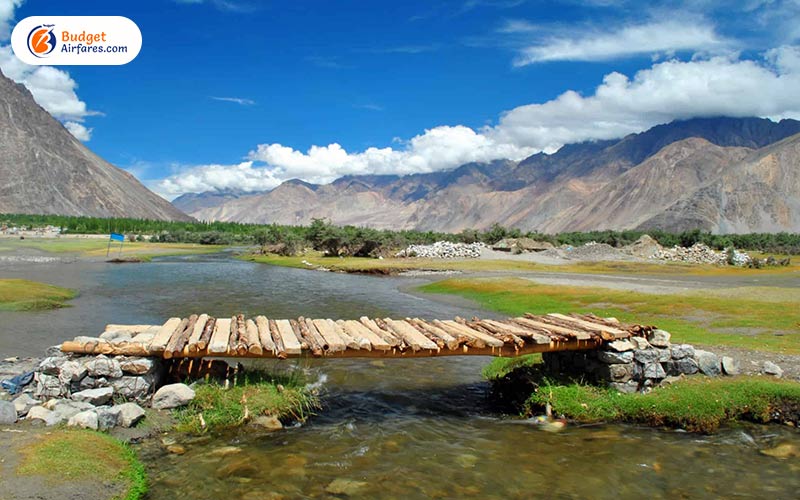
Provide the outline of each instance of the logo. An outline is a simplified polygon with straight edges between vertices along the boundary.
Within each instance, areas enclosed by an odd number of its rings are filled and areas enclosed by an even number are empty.
[[[54,25],[46,25],[42,24],[32,29],[29,34],[27,40],[27,45],[30,52],[35,56],[41,58],[49,56],[54,50],[56,46],[56,35],[53,33]]]

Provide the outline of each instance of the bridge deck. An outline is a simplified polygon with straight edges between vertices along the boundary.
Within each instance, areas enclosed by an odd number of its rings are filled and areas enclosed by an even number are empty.
[[[100,337],[80,337],[62,344],[62,351],[74,353],[176,358],[226,357],[241,358],[352,357],[417,357],[459,355],[515,356],[529,353],[595,349],[603,343],[649,332],[653,327],[638,325],[625,325],[615,319],[576,314],[555,314],[527,315],[503,320],[478,319],[424,320],[417,318],[394,319],[362,317],[358,320],[308,319],[271,319],[264,316],[246,318],[242,315],[218,319],[205,314],[194,314],[186,318],[171,318],[162,325],[108,325]]]

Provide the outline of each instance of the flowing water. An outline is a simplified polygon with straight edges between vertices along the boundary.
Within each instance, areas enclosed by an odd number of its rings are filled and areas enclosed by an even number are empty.
[[[781,459],[763,455],[758,451],[786,441],[800,447],[798,431],[780,426],[740,426],[707,436],[618,425],[606,426],[568,427],[561,433],[548,433],[527,421],[499,417],[487,403],[488,386],[480,377],[480,369],[489,359],[468,357],[422,360],[302,360],[299,366],[322,385],[324,408],[303,425],[270,434],[245,428],[227,434],[179,439],[187,453],[170,455],[156,439],[143,444],[140,450],[149,470],[152,499],[195,498],[199,499],[358,498],[664,498],[691,497],[797,498],[800,490],[800,462],[797,458]],[[45,347],[79,334],[97,334],[106,323],[157,323],[169,316],[198,311],[223,316],[239,312],[275,316],[353,317],[363,315],[442,317],[488,314],[467,304],[436,302],[400,291],[420,280],[320,273],[264,266],[218,257],[169,258],[146,264],[118,266],[85,262],[0,265],[0,276],[40,280],[81,290],[71,308],[41,313],[0,313],[0,355],[40,355]],[[277,366],[295,368],[295,361],[269,362]]]

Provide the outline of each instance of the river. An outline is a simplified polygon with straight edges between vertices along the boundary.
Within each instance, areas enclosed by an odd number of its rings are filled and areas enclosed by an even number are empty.
[[[185,455],[168,454],[155,439],[141,446],[151,481],[150,499],[196,498],[201,499],[339,498],[349,493],[352,498],[660,498],[697,497],[796,498],[800,487],[800,462],[762,455],[758,450],[786,441],[799,443],[797,430],[776,426],[737,426],[709,436],[620,425],[568,427],[561,433],[546,433],[532,423],[496,414],[487,401],[488,385],[480,378],[480,369],[489,359],[468,357],[408,360],[320,360],[269,362],[304,371],[323,387],[323,408],[303,425],[273,433],[256,432],[247,428],[225,434],[184,440]],[[467,303],[436,301],[401,291],[424,281],[419,278],[384,278],[313,272],[253,264],[217,255],[158,259],[151,263],[120,265],[81,261],[69,263],[0,263],[0,276],[31,279],[79,289],[80,293],[69,308],[38,313],[0,312],[0,356],[41,354],[44,348],[76,335],[97,335],[106,323],[158,323],[170,316],[202,311],[219,316],[262,313],[274,317],[355,317],[362,315],[440,317],[489,315]]]

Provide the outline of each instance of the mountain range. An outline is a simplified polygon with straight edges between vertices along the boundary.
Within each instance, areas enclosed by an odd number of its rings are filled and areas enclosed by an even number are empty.
[[[342,177],[329,184],[318,185],[296,180],[287,181],[269,191],[246,194],[239,192],[211,192],[182,195],[172,203],[198,219],[260,223],[307,224],[314,218],[328,218],[334,223],[382,228],[457,231],[469,228],[484,229],[497,222],[508,227],[549,232],[613,229],[665,229],[675,231],[698,228],[715,232],[800,231],[800,121],[786,119],[776,122],[767,119],[715,117],[676,121],[618,139],[567,145],[552,154],[539,153],[521,161],[500,160],[486,163],[469,163],[452,170],[404,176],[388,175],[359,175]]]
[[[144,186],[131,174],[112,165],[96,155],[75,138],[64,126],[38,105],[25,87],[7,78],[0,71],[0,213],[54,214],[105,217],[124,217],[169,220],[192,220],[190,217]]]

